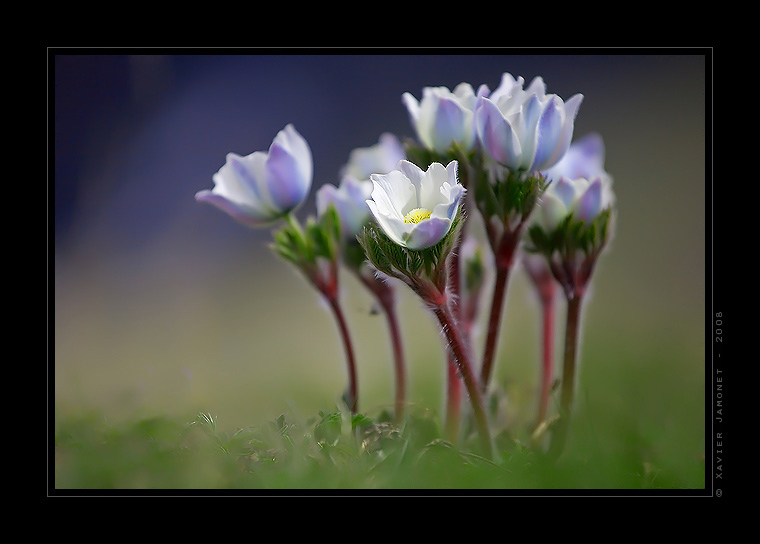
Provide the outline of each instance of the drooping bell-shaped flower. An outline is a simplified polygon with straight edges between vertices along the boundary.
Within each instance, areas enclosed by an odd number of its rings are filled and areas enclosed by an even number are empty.
[[[313,175],[313,160],[309,145],[291,124],[289,124],[277,134],[267,152],[257,151],[245,156],[229,153],[226,158],[226,162],[213,177],[214,186],[212,190],[202,190],[195,194],[196,201],[212,204],[244,225],[255,227],[267,226],[299,207],[306,197],[310,189]]]
[[[457,176],[458,161],[452,161],[445,167],[440,163],[432,163],[425,172],[410,161],[401,160],[396,169],[386,174],[373,174],[371,178],[374,187],[367,203],[372,214],[384,233],[395,243],[412,250],[425,249],[438,243],[449,231],[466,189],[459,183]]]
[[[575,94],[566,102],[554,94],[547,94],[543,79],[537,76],[527,88],[523,88],[524,80],[521,76],[516,79],[509,73],[504,73],[498,88],[488,94],[484,94],[478,98],[475,110],[475,125],[478,139],[485,150],[494,160],[511,170],[530,173],[548,169],[559,161],[567,150],[571,142],[575,118],[584,95]]]
[[[411,122],[422,145],[429,150],[444,154],[454,142],[460,145],[465,152],[471,150],[476,142],[473,117],[478,98],[470,84],[463,82],[456,86],[453,91],[443,86],[423,88],[422,100],[418,101],[413,95],[407,92],[402,95],[402,100],[408,110]]]

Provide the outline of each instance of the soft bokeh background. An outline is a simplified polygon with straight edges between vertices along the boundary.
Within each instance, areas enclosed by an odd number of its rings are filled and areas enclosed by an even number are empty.
[[[333,408],[346,383],[343,353],[332,318],[298,272],[267,250],[271,232],[246,229],[216,209],[194,202],[195,191],[212,187],[211,179],[230,150],[242,154],[267,149],[275,133],[291,122],[312,146],[315,175],[311,199],[297,212],[300,219],[315,213],[313,193],[322,183],[338,183],[338,173],[353,148],[373,145],[382,132],[414,136],[401,96],[406,90],[419,97],[424,86],[486,83],[495,89],[502,73],[544,78],[549,92],[568,98],[577,91],[586,95],[575,124],[576,138],[594,130],[603,136],[619,208],[616,237],[599,264],[584,318],[578,408],[633,428],[634,434],[666,441],[678,431],[669,447],[676,455],[699,455],[705,424],[705,59],[703,55],[655,54],[532,55],[470,50],[464,55],[282,54],[255,49],[244,55],[204,54],[93,54],[86,50],[51,56],[55,140],[54,217],[54,354],[51,386],[57,415],[95,408],[111,419],[158,414],[181,417],[201,411],[211,412],[228,429],[256,424],[285,412],[307,415]],[[510,286],[494,379],[512,391],[514,417],[531,418],[538,378],[537,308],[523,272],[517,271]],[[343,275],[343,298],[357,350],[361,407],[368,411],[392,406],[393,380],[383,317],[371,315],[371,299],[351,276]],[[411,293],[401,289],[399,302],[409,364],[409,402],[439,410],[444,380],[441,343],[435,324]]]

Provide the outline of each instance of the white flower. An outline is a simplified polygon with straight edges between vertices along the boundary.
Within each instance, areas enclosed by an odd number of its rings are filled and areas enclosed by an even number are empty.
[[[350,176],[357,180],[369,180],[371,174],[376,173],[384,174],[394,169],[399,161],[406,158],[404,147],[396,136],[390,133],[383,133],[380,137],[378,143],[372,146],[363,148],[357,148],[351,151],[347,164],[342,168],[341,175]]]
[[[475,111],[475,123],[478,139],[488,154],[499,163],[515,171],[533,172],[550,168],[560,160],[569,147],[573,131],[575,118],[583,96],[577,93],[566,102],[556,95],[547,93],[542,77],[536,77],[527,88],[523,89],[524,78],[514,79],[510,73],[504,73],[498,88],[491,93],[480,96]]]
[[[230,152],[226,158],[226,162],[213,177],[214,189],[199,191],[195,196],[197,201],[210,203],[245,225],[255,227],[268,225],[294,210],[304,201],[311,187],[313,172],[312,154],[308,142],[289,124],[277,134],[267,152],[257,151],[244,157]]]
[[[445,167],[439,163],[432,163],[425,172],[409,161],[401,160],[396,169],[386,174],[374,174],[370,177],[373,183],[372,199],[366,201],[376,221],[388,237],[397,244],[412,250],[423,249],[437,244],[449,231],[465,190],[457,178],[458,161],[452,161]]]
[[[605,149],[602,137],[596,133],[590,133],[572,143],[568,150],[559,162],[543,173],[548,181],[557,180],[563,176],[570,179],[583,178],[589,180],[600,177],[604,183],[612,184],[612,177],[604,170],[604,161]]]
[[[551,183],[543,195],[540,207],[540,218],[537,218],[539,223],[546,232],[552,232],[571,212],[574,218],[586,222],[591,222],[603,211],[612,206],[614,198],[610,185],[598,177],[591,180],[584,178],[571,179],[563,176]]]
[[[329,184],[323,185],[316,193],[316,201],[317,213],[321,217],[330,205],[334,206],[339,216],[342,234],[346,239],[351,239],[360,233],[363,227],[370,218],[370,212],[366,202],[370,198],[373,186],[372,182],[368,179],[358,180],[350,176],[344,176],[339,187]]]
[[[345,238],[353,240],[370,218],[370,212],[366,202],[370,198],[373,186],[369,178],[372,173],[384,174],[394,169],[400,160],[406,159],[403,146],[396,136],[390,133],[382,133],[378,143],[370,147],[358,148],[351,151],[348,162],[341,168],[342,178],[339,188],[329,183],[324,185],[316,192],[316,201],[317,213],[321,217],[331,204],[335,207],[341,222],[341,229]]]
[[[419,103],[414,96],[407,92],[402,95],[402,101],[406,106],[410,116],[410,120],[417,133],[420,142],[428,149],[441,153],[445,153],[453,142],[457,142],[467,151],[472,149],[476,141],[473,117],[477,99],[471,85],[465,83],[461,83],[455,87],[453,92],[444,86],[423,88],[423,96]]]

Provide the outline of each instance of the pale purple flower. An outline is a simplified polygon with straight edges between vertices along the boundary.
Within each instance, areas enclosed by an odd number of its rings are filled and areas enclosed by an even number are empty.
[[[371,178],[374,188],[367,203],[373,216],[386,235],[394,242],[409,249],[416,250],[427,248],[437,244],[449,231],[466,189],[457,180],[457,161],[452,161],[445,167],[440,163],[434,162],[424,171],[409,161],[401,160],[396,169],[386,174],[373,174]]]
[[[571,212],[575,218],[587,222],[591,222],[601,213],[613,205],[614,197],[609,183],[604,182],[600,176],[590,180],[583,178],[570,179],[563,176],[552,182],[542,196],[539,212],[538,223],[547,232],[553,231]]]
[[[370,198],[373,187],[372,182],[368,179],[358,180],[350,176],[344,176],[339,187],[329,184],[323,185],[316,193],[316,201],[317,213],[321,217],[330,205],[334,206],[340,220],[341,230],[344,238],[351,239],[356,237],[370,218],[370,211],[366,201]]]
[[[267,152],[257,151],[245,156],[229,153],[226,158],[226,162],[212,178],[214,183],[213,189],[199,191],[195,196],[197,201],[212,204],[246,226],[257,227],[269,225],[300,206],[310,190],[313,173],[313,163],[311,151],[307,142],[291,124],[289,124],[277,134]]]
[[[383,133],[380,137],[378,143],[369,147],[357,148],[351,151],[348,161],[343,167],[341,172],[342,176],[350,176],[357,180],[369,180],[371,174],[375,173],[384,174],[394,169],[400,160],[406,159],[404,147],[397,137],[391,133]]]
[[[419,140],[426,149],[445,154],[454,141],[463,147],[465,151],[471,150],[476,142],[473,116],[478,97],[469,83],[460,83],[452,91],[444,86],[423,88],[422,100],[418,101],[413,95],[407,92],[402,95],[402,100],[408,111],[411,123],[415,129]]]
[[[612,177],[604,170],[605,149],[602,137],[596,133],[590,133],[572,143],[561,160],[549,169],[543,172],[548,182],[556,180],[563,176],[572,179],[578,178],[593,179],[599,176],[604,183],[612,184]]]
[[[342,178],[339,187],[326,183],[316,192],[316,204],[318,216],[322,216],[330,205],[334,206],[340,219],[342,232],[345,238],[353,240],[370,218],[370,212],[366,202],[371,196],[373,185],[369,177],[374,173],[385,174],[394,169],[400,160],[406,159],[403,146],[397,137],[390,133],[383,133],[380,137],[378,143],[369,147],[357,148],[351,151],[348,162],[341,168]]]
[[[578,93],[565,102],[556,94],[547,94],[543,79],[537,76],[527,88],[523,88],[524,81],[522,77],[515,79],[510,73],[504,73],[498,88],[490,93],[484,93],[478,98],[475,110],[475,125],[478,138],[482,147],[494,160],[512,170],[530,173],[550,168],[560,160],[567,150],[571,142],[575,118],[583,96]]]

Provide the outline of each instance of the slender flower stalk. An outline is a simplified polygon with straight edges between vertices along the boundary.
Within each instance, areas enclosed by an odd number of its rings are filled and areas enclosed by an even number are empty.
[[[555,311],[555,296],[542,297],[541,304],[542,336],[542,345],[541,354],[542,362],[541,387],[538,414],[538,423],[544,422],[547,418],[551,387],[552,386],[554,369],[554,333]]]
[[[501,325],[504,304],[510,272],[513,264],[513,256],[517,245],[512,236],[505,236],[498,245],[495,254],[496,271],[488,322],[480,379],[483,390],[487,390],[491,377]]]
[[[574,399],[576,374],[576,363],[578,352],[580,325],[580,317],[583,298],[582,293],[568,299],[566,322],[562,377],[559,411],[560,417],[554,429],[549,447],[548,454],[550,458],[557,458],[564,449],[567,438],[569,422]]]
[[[397,315],[395,291],[391,285],[376,275],[363,263],[360,267],[351,269],[370,292],[374,295],[386,318],[386,323],[391,341],[394,367],[395,390],[394,407],[394,416],[397,423],[403,420],[406,402],[406,365],[401,330]]]
[[[338,299],[337,295],[325,295],[337,324],[344,349],[346,359],[348,378],[348,389],[346,397],[346,403],[352,413],[358,413],[358,382],[354,350],[344,314]]]
[[[339,298],[339,278],[337,248],[340,227],[336,212],[333,210],[322,215],[318,221],[310,217],[304,229],[292,214],[287,214],[286,221],[287,225],[275,233],[275,241],[271,246],[273,250],[295,265],[312,285],[323,297],[327,303],[335,320],[344,351],[347,370],[348,386],[343,399],[353,414],[358,412],[358,402],[359,398],[357,372],[354,349],[349,330]]]
[[[545,424],[548,413],[550,394],[554,371],[554,337],[555,315],[555,302],[557,285],[548,266],[541,255],[525,254],[521,257],[523,265],[534,287],[540,303],[541,341],[541,366],[540,389],[537,420],[536,425],[538,429]]]
[[[432,309],[438,320],[447,339],[453,358],[456,363],[458,371],[463,381],[471,402],[474,416],[484,454],[490,457],[492,453],[492,447],[487,417],[482,392],[470,358],[457,323],[450,309],[447,304],[442,304]]]
[[[392,285],[376,275],[365,262],[366,258],[356,239],[370,219],[370,213],[366,202],[372,192],[372,182],[368,179],[372,173],[388,173],[405,157],[403,146],[395,136],[389,133],[383,133],[375,145],[351,150],[348,161],[341,169],[342,180],[339,186],[324,184],[316,193],[317,212],[320,217],[332,208],[340,223],[341,238],[340,242],[342,259],[344,264],[374,296],[386,318],[393,356],[395,383],[395,418],[397,422],[402,422],[406,400],[406,370],[401,333],[396,310],[394,289]]]

